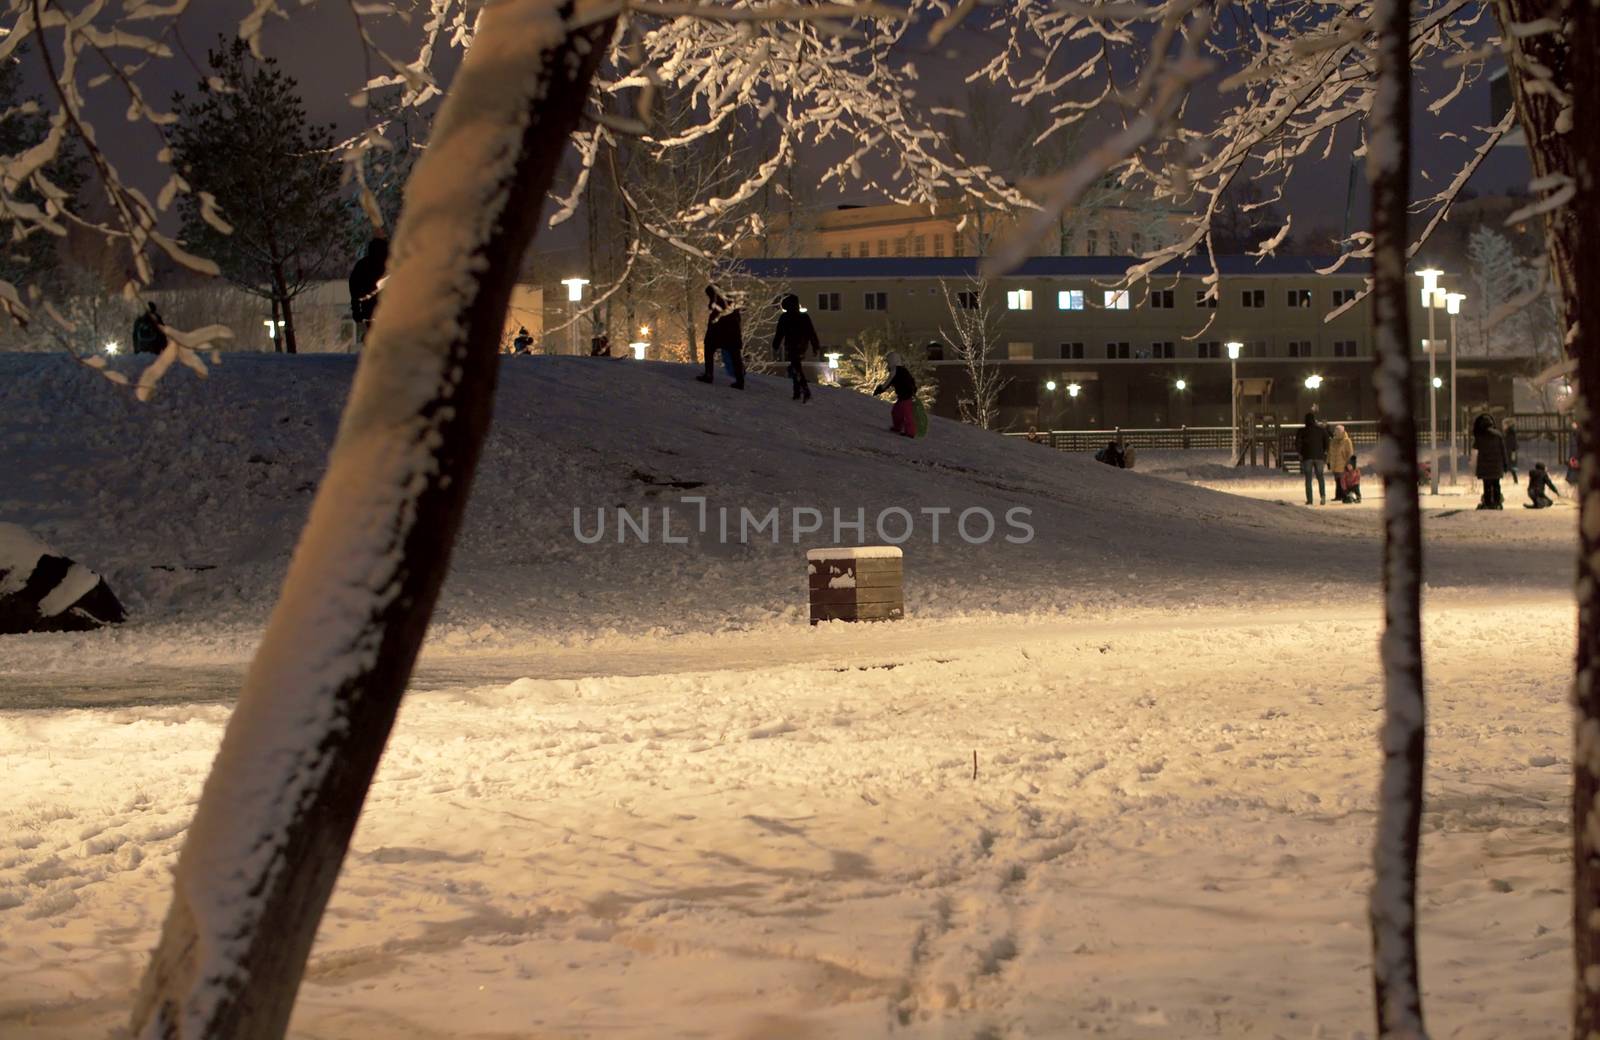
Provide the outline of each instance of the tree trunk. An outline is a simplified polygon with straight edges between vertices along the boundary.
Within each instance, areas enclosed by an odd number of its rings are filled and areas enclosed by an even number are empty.
[[[1408,4],[1400,0],[1377,0],[1373,8],[1378,73],[1368,141],[1368,176],[1373,192],[1373,312],[1379,426],[1376,458],[1384,486],[1383,588],[1385,623],[1380,649],[1385,691],[1385,717],[1381,731],[1382,762],[1373,886],[1369,904],[1377,1026],[1381,1038],[1424,1038],[1416,941],[1415,893],[1423,797],[1425,726],[1420,614],[1422,560],[1409,314],[1410,293],[1406,271],[1408,180],[1410,169],[1410,76]]]
[[[285,352],[289,354],[298,354],[294,317],[292,309],[292,297],[285,289],[281,303],[284,324],[283,329],[283,340]]]
[[[571,8],[548,0],[506,0],[482,8],[475,38],[440,113],[432,142],[407,186],[386,297],[364,351],[325,476],[272,618],[231,719],[176,867],[174,900],[133,1010],[132,1031],[141,1040],[269,1040],[283,1036],[315,933],[394,718],[446,570],[490,417],[500,336],[516,273],[615,23],[609,18],[566,33]]]
[[[271,311],[271,319],[272,323],[269,330],[269,336],[275,353],[282,352],[282,342],[279,333],[279,326],[280,312],[279,297],[274,286],[274,290],[269,296]]]
[[[1600,690],[1596,690],[1596,669],[1600,662],[1600,606],[1596,586],[1600,574],[1600,470],[1593,457],[1600,440],[1600,364],[1600,295],[1594,291],[1600,271],[1600,256],[1582,248],[1583,233],[1600,225],[1600,196],[1594,180],[1600,173],[1600,137],[1591,131],[1600,115],[1600,75],[1594,56],[1600,52],[1600,31],[1594,6],[1579,1],[1566,6],[1544,0],[1497,0],[1496,12],[1505,43],[1512,96],[1535,176],[1554,186],[1562,176],[1573,178],[1576,193],[1566,206],[1545,213],[1546,242],[1552,276],[1561,293],[1568,354],[1578,360],[1577,418],[1585,436],[1579,487],[1580,514],[1577,583],[1579,622],[1575,661],[1572,832],[1574,965],[1573,1036],[1582,1040],[1600,1037],[1600,836],[1594,832],[1600,825]],[[1561,23],[1561,30],[1518,38],[1511,26],[1549,18]]]

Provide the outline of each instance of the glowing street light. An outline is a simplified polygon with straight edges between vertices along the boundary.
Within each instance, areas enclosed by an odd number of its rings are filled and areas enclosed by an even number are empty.
[[[104,352],[108,355],[116,355],[120,350],[120,346],[118,342],[114,341],[107,341],[104,345]]]
[[[1231,438],[1233,462],[1236,466],[1241,460],[1238,442],[1238,392],[1237,361],[1242,353],[1243,343],[1238,341],[1230,341],[1225,344],[1230,364]]]
[[[1429,307],[1433,305],[1434,294],[1438,287],[1438,280],[1445,273],[1441,270],[1429,268],[1417,271],[1416,274],[1423,279],[1423,284],[1421,296],[1422,307]]]
[[[1457,485],[1460,452],[1458,443],[1457,422],[1457,320],[1465,294],[1460,292],[1446,293],[1445,301],[1447,313],[1450,317],[1450,390],[1449,405],[1450,409],[1451,485]]]
[[[639,332],[641,339],[647,337],[650,332],[650,327],[647,325],[641,325]]]
[[[635,360],[644,360],[647,349],[649,345],[647,341],[636,341],[629,344],[630,349],[633,351],[633,356]]]
[[[1307,377],[1304,381],[1305,388],[1315,391],[1319,389],[1323,382],[1323,377],[1319,374],[1314,374]]]
[[[1431,385],[1435,390],[1442,388],[1443,384],[1442,378],[1436,376],[1431,379]]]
[[[1074,399],[1078,397],[1082,389],[1080,385],[1076,383],[1072,383],[1067,386],[1067,391],[1070,397]]]
[[[839,360],[842,354],[838,352],[831,352],[824,355],[828,362],[828,369],[839,369]]]
[[[1053,380],[1048,380],[1045,385],[1047,391],[1054,392],[1057,388],[1057,383]]]
[[[1185,379],[1179,378],[1174,382],[1175,389],[1181,392],[1187,389],[1187,383]]]
[[[1436,375],[1436,360],[1435,311],[1447,307],[1446,293],[1438,287],[1438,279],[1445,273],[1437,269],[1429,268],[1416,272],[1423,280],[1421,303],[1428,313],[1428,337],[1426,342],[1429,365],[1429,381],[1432,388],[1437,389],[1441,384]],[[1437,495],[1439,483],[1439,466],[1437,456],[1437,414],[1436,395],[1430,389],[1429,400],[1430,424],[1430,471],[1432,475],[1430,494]]]
[[[583,287],[590,283],[588,279],[577,277],[570,277],[560,281],[567,289],[567,299],[569,303],[569,353],[574,355],[578,354],[577,328],[577,304],[582,301]]]

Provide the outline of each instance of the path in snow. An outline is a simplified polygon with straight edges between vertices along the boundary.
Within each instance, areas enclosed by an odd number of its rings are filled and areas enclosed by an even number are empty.
[[[1370,615],[1298,611],[1294,616],[1149,618],[1130,624],[953,631],[901,658],[896,628],[850,629],[843,659],[813,660],[803,631],[732,646],[731,670],[536,679],[438,689],[408,698],[316,947],[293,1027],[296,1038],[616,1035],[662,1037],[1356,1037],[1370,1030],[1364,901],[1377,765],[1376,620]],[[1492,605],[1432,600],[1427,619],[1432,751],[1423,879],[1424,973],[1436,1035],[1469,1038],[1558,1035],[1568,990],[1565,878],[1568,601],[1553,596]],[[0,804],[0,1035],[25,1039],[92,1036],[119,1021],[167,900],[168,870],[227,712],[220,704],[0,713],[0,752],[9,776]],[[764,648],[770,666],[745,668]]]

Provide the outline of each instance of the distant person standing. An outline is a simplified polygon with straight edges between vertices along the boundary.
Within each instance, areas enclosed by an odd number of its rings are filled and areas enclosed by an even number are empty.
[[[1329,477],[1337,481],[1346,469],[1346,465],[1355,455],[1353,441],[1343,425],[1334,425],[1332,431],[1327,459]]]
[[[168,344],[168,338],[164,330],[164,322],[154,302],[148,302],[146,312],[140,315],[134,322],[131,336],[134,353],[161,354]]]
[[[358,348],[363,345],[375,314],[381,282],[385,278],[388,247],[387,239],[380,237],[375,237],[370,240],[361,256],[354,265],[349,276],[349,287],[351,299],[351,313],[355,328],[355,344]]]
[[[1503,423],[1503,439],[1505,445],[1508,471],[1514,484],[1519,483],[1517,469],[1518,461],[1518,436],[1514,420],[1508,417]]]
[[[602,332],[591,338],[590,357],[612,357],[608,334]]]
[[[783,297],[781,304],[782,312],[777,323],[772,346],[774,357],[784,357],[788,362],[788,372],[793,384],[793,401],[808,402],[812,397],[802,364],[807,349],[814,354],[820,352],[820,342],[809,315],[801,311],[798,297],[792,293]]]
[[[1297,444],[1304,478],[1306,505],[1313,505],[1312,490],[1314,475],[1320,505],[1326,505],[1325,469],[1331,445],[1331,440],[1327,427],[1319,422],[1314,413],[1307,412],[1303,426],[1298,435]]]
[[[513,342],[513,353],[520,354],[532,354],[533,338],[525,327],[519,327],[518,333]]]
[[[708,320],[703,340],[704,370],[696,379],[707,384],[714,383],[714,365],[717,352],[721,352],[727,369],[733,377],[732,387],[742,391],[745,387],[745,369],[742,353],[742,319],[740,309],[733,306],[714,285],[707,285],[705,290],[708,300]]]
[[[1477,509],[1503,509],[1503,495],[1500,488],[1500,482],[1504,475],[1506,462],[1506,444],[1492,418],[1486,414],[1481,414],[1474,420],[1473,429],[1474,448],[1477,454],[1475,474],[1483,483],[1483,494]]]

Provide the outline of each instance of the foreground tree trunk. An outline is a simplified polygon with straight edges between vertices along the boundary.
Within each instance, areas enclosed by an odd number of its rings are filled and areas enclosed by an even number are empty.
[[[1424,778],[1425,722],[1420,616],[1421,540],[1408,309],[1410,296],[1406,271],[1408,182],[1410,170],[1410,72],[1408,6],[1403,0],[1377,0],[1373,7],[1378,75],[1368,142],[1368,177],[1373,189],[1373,315],[1379,421],[1377,463],[1384,485],[1383,585],[1385,625],[1381,641],[1385,699],[1374,884],[1369,905],[1377,1024],[1380,1037],[1417,1039],[1425,1036],[1417,959],[1415,897]]]
[[[1600,316],[1600,254],[1591,243],[1589,248],[1572,252],[1573,268],[1566,305],[1570,348],[1578,357],[1579,416],[1586,446],[1580,469],[1580,543],[1577,581],[1579,621],[1576,667],[1573,821],[1575,977],[1574,1036],[1584,1040],[1600,1038],[1600,690],[1596,672],[1600,665],[1600,471],[1594,452],[1600,444]],[[1563,214],[1550,222],[1562,224],[1564,234],[1587,228],[1591,236],[1600,225],[1600,109],[1600,12],[1591,1],[1579,0],[1570,9],[1571,51],[1587,58],[1572,64],[1570,80],[1575,124],[1587,132],[1568,134],[1576,193]]]
[[[1600,440],[1600,304],[1600,257],[1582,241],[1600,227],[1600,196],[1594,180],[1600,173],[1600,138],[1594,131],[1600,116],[1600,30],[1594,5],[1581,0],[1568,4],[1546,0],[1497,0],[1496,11],[1508,49],[1509,80],[1518,120],[1524,132],[1537,185],[1547,192],[1573,191],[1569,201],[1544,213],[1551,274],[1562,296],[1568,351],[1578,361],[1578,421],[1585,437],[1579,488],[1580,513],[1577,588],[1579,619],[1575,666],[1572,830],[1574,966],[1573,1036],[1581,1040],[1600,1038],[1600,803],[1600,690],[1596,690],[1596,669],[1600,662],[1600,556],[1600,470],[1594,455]],[[1517,25],[1535,25],[1548,18],[1558,29],[1520,37],[1510,30]]]
[[[252,665],[177,863],[173,901],[131,1019],[135,1037],[267,1040],[284,1035],[309,951],[442,584],[490,417],[500,336],[515,274],[615,23],[610,17],[568,32],[563,20],[572,12],[550,0],[505,0],[485,7],[430,144],[406,189],[387,294],[361,361],[326,474],[262,644]]]

